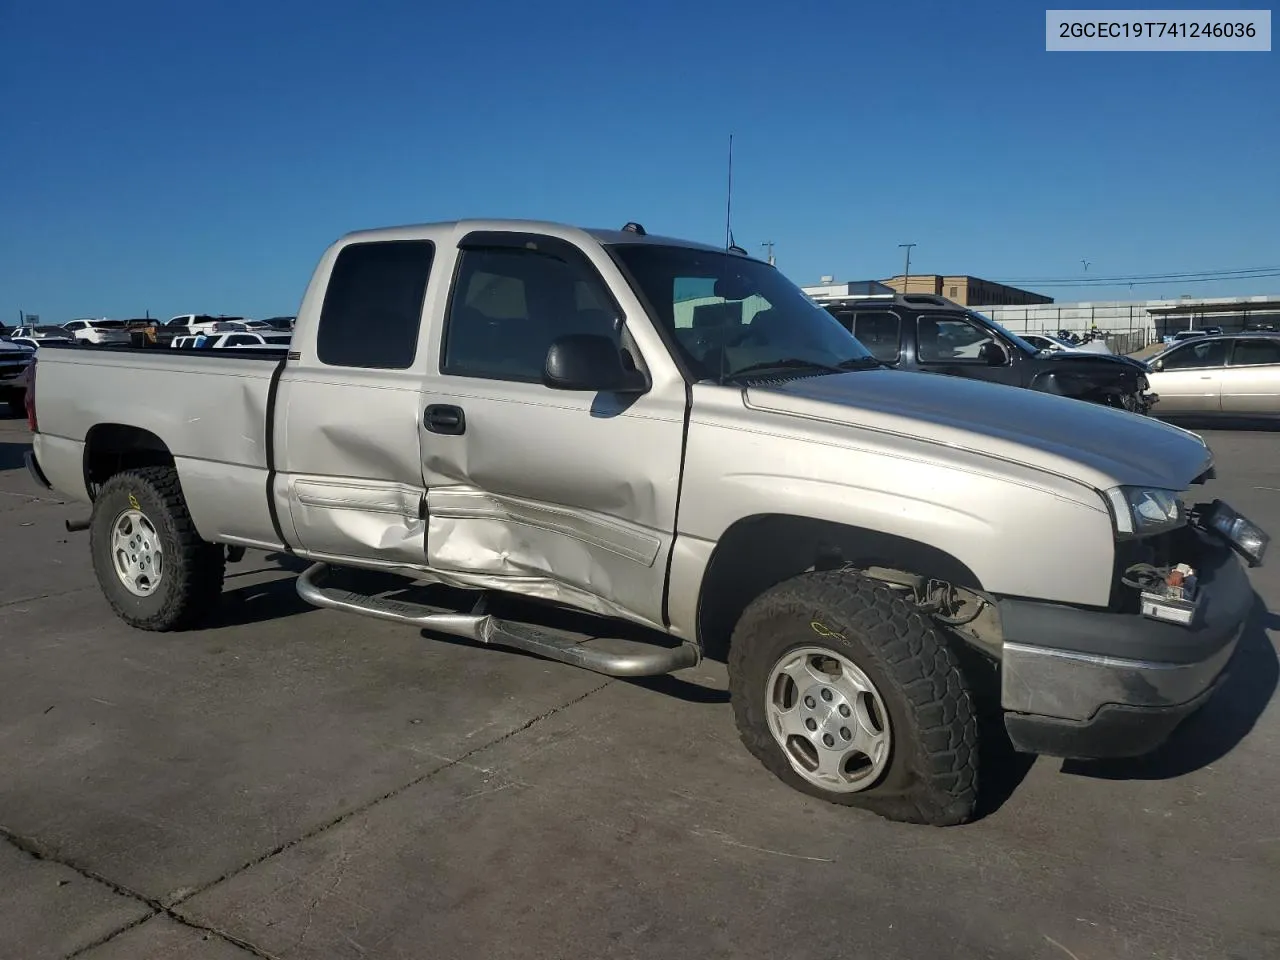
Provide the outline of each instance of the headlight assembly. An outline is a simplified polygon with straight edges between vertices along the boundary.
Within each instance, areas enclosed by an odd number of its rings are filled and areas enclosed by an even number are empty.
[[[1215,500],[1208,504],[1198,504],[1196,508],[1198,524],[1218,535],[1246,560],[1250,567],[1260,566],[1271,538],[1259,527],[1222,501]]]
[[[1123,486],[1106,490],[1117,534],[1124,536],[1148,536],[1176,528],[1186,523],[1187,517],[1186,510],[1177,491],[1155,488]]]

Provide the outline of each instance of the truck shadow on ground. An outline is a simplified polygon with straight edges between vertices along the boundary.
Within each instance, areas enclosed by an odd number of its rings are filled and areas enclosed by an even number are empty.
[[[1268,632],[1280,629],[1280,615],[1268,612],[1260,599],[1255,599],[1255,608],[1228,669],[1228,674],[1221,687],[1202,709],[1186,719],[1159,749],[1143,757],[1113,760],[1063,761],[1061,771],[1068,774],[1111,780],[1156,780],[1173,779],[1203,768],[1225,756],[1248,735],[1271,700],[1280,679],[1280,663]]]
[[[24,468],[24,455],[32,446],[28,443],[5,442],[0,442],[0,472]]]
[[[978,821],[998,811],[1014,794],[1036,761],[1036,756],[1015,751],[1005,729],[1001,704],[1001,683],[999,670],[994,662],[961,642],[951,643],[952,652],[957,658],[968,682],[978,720],[979,766],[979,797],[973,820]]]
[[[254,624],[292,616],[317,609],[301,599],[296,592],[296,577],[284,576],[272,580],[241,584],[244,578],[263,573],[299,573],[307,568],[308,562],[285,554],[270,554],[263,557],[254,555],[239,564],[228,564],[224,592],[217,611],[208,624],[209,629]]]

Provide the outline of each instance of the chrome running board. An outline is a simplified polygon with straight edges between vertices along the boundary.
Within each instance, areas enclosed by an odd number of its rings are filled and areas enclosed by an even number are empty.
[[[314,606],[359,614],[471,640],[488,645],[519,650],[613,677],[633,677],[659,675],[699,664],[701,654],[697,645],[686,641],[675,647],[667,647],[619,638],[603,637],[500,619],[484,612],[487,595],[481,594],[471,613],[442,612],[420,604],[359,593],[323,584],[330,568],[328,563],[315,563],[297,578],[296,589],[301,599]]]

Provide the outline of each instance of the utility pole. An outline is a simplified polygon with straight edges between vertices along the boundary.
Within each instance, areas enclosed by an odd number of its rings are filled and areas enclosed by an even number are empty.
[[[767,262],[772,266],[776,265],[773,251],[775,244],[773,241],[767,241],[760,244],[767,249]]]
[[[906,248],[906,260],[903,277],[903,293],[908,292],[909,273],[911,254],[911,250],[917,243],[901,243],[897,245],[901,248]]]

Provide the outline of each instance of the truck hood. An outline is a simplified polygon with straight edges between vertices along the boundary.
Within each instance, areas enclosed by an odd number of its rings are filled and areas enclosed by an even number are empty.
[[[27,346],[22,344],[15,343],[7,339],[0,339],[0,355],[4,355],[6,359],[12,359],[32,356],[34,352],[33,348]]]
[[[1019,388],[943,375],[879,369],[807,378],[745,388],[744,401],[752,409],[849,425],[971,451],[1048,472],[1101,489],[1122,484],[1182,490],[1212,466],[1212,454],[1199,435],[1150,418],[1082,401]]]

